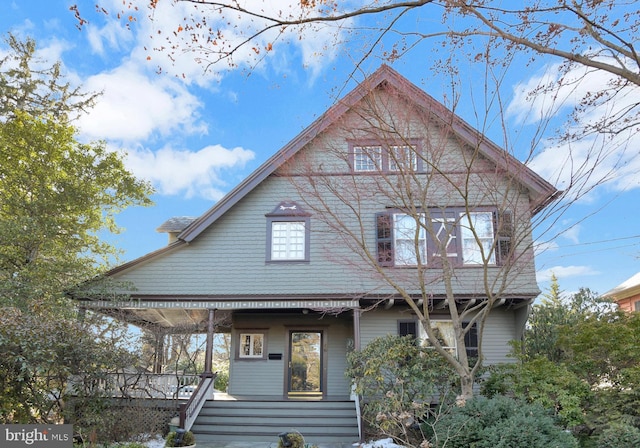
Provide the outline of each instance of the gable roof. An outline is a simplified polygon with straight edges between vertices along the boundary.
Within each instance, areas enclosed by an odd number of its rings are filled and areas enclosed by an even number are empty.
[[[481,154],[506,172],[512,173],[531,193],[534,215],[556,198],[560,192],[540,176],[494,143],[439,102],[387,65],[383,65],[322,115],[264,163],[211,208],[182,231],[176,238],[187,243],[192,241],[207,228],[314,138],[334,123],[344,114],[373,90],[385,84],[394,88],[416,104],[426,109],[436,118],[449,125],[457,137],[473,147],[478,147]]]

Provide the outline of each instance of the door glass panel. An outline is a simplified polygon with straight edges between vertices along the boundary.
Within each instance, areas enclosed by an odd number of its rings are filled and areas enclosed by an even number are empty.
[[[301,332],[291,331],[290,350],[290,371],[289,392],[321,392],[321,332]]]

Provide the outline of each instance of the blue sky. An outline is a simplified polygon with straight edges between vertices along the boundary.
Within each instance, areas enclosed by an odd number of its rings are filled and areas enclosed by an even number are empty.
[[[223,62],[204,71],[191,54],[174,53],[175,65],[168,63],[167,54],[148,50],[162,42],[148,40],[160,30],[173,30],[184,12],[168,7],[157,10],[153,25],[138,12],[138,21],[118,20],[115,14],[123,2],[106,0],[101,3],[110,8],[110,14],[96,13],[93,2],[77,2],[83,17],[90,21],[79,31],[70,7],[74,2],[59,0],[0,0],[0,32],[32,37],[38,42],[39,56],[51,62],[61,59],[67,79],[91,91],[104,92],[93,111],[77,123],[82,140],[105,139],[111,148],[127,151],[127,167],[140,177],[150,180],[156,188],[155,207],[129,209],[117,221],[126,230],[111,241],[123,251],[124,262],[166,245],[166,235],[154,232],[168,217],[200,215],[355,85],[349,78],[367,40],[366,33],[352,39],[337,27],[303,31],[302,37],[279,42],[269,54],[252,52],[250,47],[237,55],[234,69]],[[546,289],[551,271],[555,273],[563,290],[570,292],[584,286],[603,293],[640,271],[640,139],[632,137],[611,181],[576,201],[552,227],[552,233],[564,233],[543,245],[537,260],[540,287]],[[481,68],[462,63],[454,92],[449,77],[432,67],[441,54],[423,42],[391,66],[438,100],[446,102],[459,95],[456,112],[477,128],[485,121],[481,106],[483,87],[478,81]],[[533,102],[526,101],[525,89],[556,72],[557,59],[541,59],[530,66],[516,56],[500,87],[511,140],[524,143],[537,129],[536,115],[549,111],[549,98]],[[566,174],[556,169],[563,164],[562,148],[543,140],[531,166],[562,189]],[[566,94],[563,105],[552,110],[548,136],[564,123],[563,117],[578,93]],[[417,15],[405,17],[399,27],[427,26],[437,22],[437,18]],[[596,88],[607,79],[595,73],[578,87],[584,91]],[[374,71],[383,61],[374,54],[361,68],[365,73]],[[482,130],[501,145],[501,127],[494,125]],[[285,0],[265,3],[282,9]],[[640,93],[632,90],[625,96],[634,100]],[[0,56],[7,51],[4,42],[0,46]],[[251,26],[238,19],[237,27]],[[135,1],[143,11],[146,1]],[[598,169],[610,169],[605,160]],[[489,122],[495,122],[496,114],[492,111]]]

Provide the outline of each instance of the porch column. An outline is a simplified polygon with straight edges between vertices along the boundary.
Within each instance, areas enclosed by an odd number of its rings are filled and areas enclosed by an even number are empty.
[[[154,333],[155,338],[154,359],[153,373],[160,374],[162,373],[164,362],[165,340],[166,336],[163,331]]]
[[[353,316],[354,338],[354,351],[361,351],[360,334],[360,319],[361,309],[356,307],[353,311]]]
[[[214,336],[214,327],[215,309],[208,309],[208,320],[207,335],[206,344],[205,363],[204,368],[203,377],[208,377],[213,376],[212,367],[213,344]]]

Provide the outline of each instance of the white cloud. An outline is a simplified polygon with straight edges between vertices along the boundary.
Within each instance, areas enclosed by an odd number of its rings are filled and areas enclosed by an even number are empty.
[[[573,265],[569,266],[556,266],[537,272],[536,277],[538,282],[549,282],[553,274],[559,279],[581,276],[590,276],[599,274],[599,272],[588,266],[576,266]]]
[[[578,224],[571,225],[564,221],[562,224],[568,227],[560,233],[560,236],[569,240],[575,244],[579,244],[580,240],[579,239],[579,234],[582,227]]]
[[[134,36],[131,31],[122,26],[122,22],[110,20],[103,27],[99,27],[89,24],[85,26],[87,33],[87,38],[93,52],[100,55],[105,54],[105,48],[118,50],[124,48],[124,44],[131,44],[134,40]]]
[[[636,126],[623,130],[625,124],[622,119],[615,120],[607,126],[610,131],[619,126],[618,133],[598,134],[588,132],[596,123],[622,116],[624,111],[632,111],[625,115],[626,119],[637,114],[640,101],[640,88],[633,86],[615,87],[616,77],[605,71],[577,67],[564,74],[558,64],[548,65],[542,73],[537,74],[515,86],[513,99],[507,109],[508,115],[520,122],[535,125],[547,125],[548,120],[557,119],[557,127],[564,126],[564,130],[578,135],[572,141],[548,139],[536,146],[540,148],[531,158],[529,166],[560,189],[571,189],[573,193],[568,200],[592,200],[592,190],[600,184],[617,192],[640,187],[640,181],[637,175],[640,170],[640,160],[637,156],[640,145],[640,135],[635,130]],[[590,95],[606,91],[610,95],[609,100],[595,106],[581,109],[582,101]],[[580,109],[575,122],[562,121],[576,108]],[[555,84],[551,90],[541,87]]]
[[[309,24],[303,27],[291,28],[283,34],[279,27],[263,32],[259,31],[273,23],[257,17],[230,11],[220,12],[215,8],[191,2],[158,2],[152,11],[147,0],[134,0],[125,4],[133,7],[124,9],[120,2],[112,0],[110,16],[106,16],[109,23],[99,30],[95,30],[91,36],[92,47],[99,53],[106,44],[113,46],[114,36],[122,40],[121,31],[133,33],[138,40],[130,54],[132,60],[140,61],[142,66],[154,68],[160,66],[163,72],[182,78],[185,83],[195,83],[204,87],[221,78],[227,71],[237,69],[264,70],[265,66],[272,63],[281,71],[283,60],[291,64],[292,58],[275,57],[282,53],[299,55],[303,66],[310,69],[314,78],[337,56],[340,47],[339,43],[349,21],[330,25]],[[299,18],[317,11],[301,7],[301,3],[288,0],[274,0],[264,1],[248,0],[239,4],[262,15],[290,19]],[[219,53],[235,49],[233,57],[213,66],[208,64],[219,56]],[[130,24],[131,32],[125,27],[129,13],[135,18]],[[250,36],[254,36],[249,43],[243,44]],[[122,19],[117,19],[117,12],[121,12]],[[203,27],[194,25],[206,23]],[[265,50],[270,45],[271,51]]]
[[[220,176],[220,170],[239,169],[256,156],[253,151],[237,147],[230,150],[219,145],[210,145],[195,152],[175,149],[168,146],[154,152],[146,149],[130,150],[126,158],[127,167],[138,177],[148,180],[154,185],[160,194],[169,195],[176,195],[181,194],[188,198],[196,196],[215,201],[221,198],[225,192],[216,187],[225,185]]]
[[[558,243],[554,241],[545,241],[543,242],[538,242],[534,243],[534,249],[536,258],[537,257],[544,253],[556,251],[559,249]]]
[[[130,141],[148,139],[154,131],[164,135],[181,130],[191,133],[195,132],[206,133],[206,127],[199,119],[197,112],[201,106],[201,102],[178,81],[172,78],[158,76],[151,78],[138,72],[133,64],[125,64],[110,72],[89,77],[84,84],[85,89],[96,92],[103,92],[93,109],[79,121],[78,125],[84,135],[92,139],[102,139]]]

